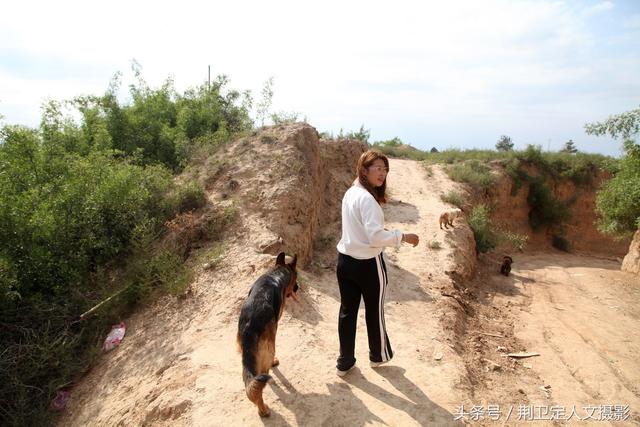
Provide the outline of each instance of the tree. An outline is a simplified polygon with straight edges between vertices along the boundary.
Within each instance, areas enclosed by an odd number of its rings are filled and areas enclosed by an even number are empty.
[[[351,131],[344,135],[342,128],[341,128],[337,137],[339,140],[344,138],[349,139],[356,139],[368,144],[368,142],[370,135],[370,130],[364,128],[364,125],[361,125],[360,129],[357,132]]]
[[[620,160],[618,169],[613,178],[605,183],[597,195],[596,208],[599,215],[598,226],[600,230],[608,234],[614,234],[621,235],[630,233],[640,228],[640,146],[635,142],[635,137],[640,131],[640,108],[609,117],[605,122],[590,123],[585,125],[586,133],[598,136],[608,134],[615,139],[622,137],[625,154]]]
[[[578,152],[578,150],[575,146],[575,143],[570,139],[569,141],[565,142],[564,147],[559,151],[565,153],[569,153],[573,154],[577,152]]]
[[[613,138],[623,137],[623,141],[629,140],[633,140],[634,136],[640,132],[640,108],[633,110],[609,117],[605,122],[599,122],[589,123],[585,125],[586,133],[591,135],[600,136],[608,134]]]
[[[496,149],[499,151],[509,151],[513,150],[514,145],[510,137],[505,135],[502,135],[496,144]]]
[[[435,147],[431,147],[433,148],[429,151],[432,153],[437,153],[439,152],[437,148]]]
[[[274,77],[272,76],[265,82],[262,91],[262,98],[257,105],[257,118],[260,122],[262,127],[264,126],[264,122],[267,117],[272,104],[273,92],[273,87]]]

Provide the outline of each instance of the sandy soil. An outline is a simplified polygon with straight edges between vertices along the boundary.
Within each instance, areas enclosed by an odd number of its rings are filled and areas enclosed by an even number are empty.
[[[177,301],[165,299],[128,320],[128,334],[121,346],[105,356],[74,390],[68,409],[60,421],[60,425],[153,425],[157,426],[268,425],[350,425],[461,425],[471,419],[453,421],[461,406],[497,404],[627,404],[637,411],[640,367],[636,355],[640,349],[637,278],[619,272],[618,262],[570,255],[534,254],[515,256],[514,272],[508,279],[494,273],[494,259],[485,259],[478,278],[469,285],[469,319],[462,334],[453,330],[451,298],[441,294],[452,282],[446,273],[462,262],[458,249],[465,238],[460,230],[439,230],[437,217],[446,207],[438,195],[455,187],[438,167],[432,168],[430,177],[419,163],[406,160],[392,160],[389,177],[390,203],[384,208],[388,227],[419,234],[422,242],[415,248],[408,245],[386,251],[390,282],[386,305],[386,324],[395,355],[391,363],[375,370],[369,367],[363,309],[360,314],[356,354],[358,367],[343,378],[336,377],[338,293],[334,267],[336,234],[309,268],[300,272],[301,303],[288,305],[279,327],[276,352],[282,364],[272,370],[273,379],[265,389],[264,398],[273,415],[261,420],[255,407],[245,397],[235,339],[239,309],[251,283],[274,262],[274,256],[261,254],[254,246],[263,227],[258,217],[243,218],[217,270],[202,271],[189,296]],[[538,351],[541,356],[516,363],[495,350],[499,344],[513,350]],[[483,359],[495,360],[502,368],[489,370]],[[505,338],[481,335],[477,331],[499,334]],[[539,389],[550,384],[550,392]]]
[[[506,278],[498,274],[498,258],[484,257],[479,274],[471,286],[478,299],[473,305],[477,311],[471,320],[465,343],[468,350],[465,356],[472,376],[478,384],[474,391],[476,405],[500,405],[504,413],[513,408],[512,420],[518,421],[519,405],[533,407],[533,413],[528,420],[523,416],[520,425],[532,421],[552,423],[552,414],[544,414],[545,410],[555,407],[566,410],[565,419],[575,409],[575,415],[568,420],[569,425],[640,425],[640,364],[637,357],[640,347],[640,281],[638,277],[621,271],[619,260],[551,251],[543,253],[516,254],[511,275]],[[606,419],[606,405],[618,405],[625,409],[612,412],[629,415],[626,422],[612,422],[615,418]],[[507,352],[535,352],[540,356],[514,360],[506,356]],[[491,361],[501,366],[497,370]],[[561,417],[556,412],[555,423]]]

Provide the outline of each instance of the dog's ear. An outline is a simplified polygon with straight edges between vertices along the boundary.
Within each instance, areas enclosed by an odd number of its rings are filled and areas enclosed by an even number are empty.
[[[295,254],[290,264],[288,265],[292,268],[291,269],[295,271],[296,269],[297,258],[297,254]]]

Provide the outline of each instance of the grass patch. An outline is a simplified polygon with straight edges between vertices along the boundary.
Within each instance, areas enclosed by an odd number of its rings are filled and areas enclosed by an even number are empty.
[[[449,164],[463,163],[471,160],[484,163],[497,161],[504,166],[510,176],[516,178],[516,172],[521,166],[532,165],[538,167],[541,172],[555,179],[569,179],[577,185],[591,185],[594,174],[598,169],[610,171],[617,170],[617,159],[599,154],[579,153],[574,154],[555,152],[543,152],[540,146],[530,145],[524,150],[514,151],[472,150],[463,150],[455,149],[447,150],[436,153],[426,153],[424,161],[430,164],[440,163]]]
[[[445,202],[455,206],[461,209],[464,203],[464,197],[462,193],[458,192],[452,190],[446,193],[441,195],[441,200]]]
[[[508,159],[512,157],[514,152],[507,152],[491,150],[480,150],[474,149],[470,150],[451,149],[435,153],[424,153],[428,155],[424,160],[428,163],[434,164],[436,163],[453,164],[474,160],[482,162],[486,162],[503,159]]]
[[[452,180],[469,184],[476,189],[483,190],[487,190],[496,184],[496,177],[491,172],[491,168],[477,160],[471,160],[463,163],[459,163],[451,165],[446,168],[446,172]]]
[[[436,240],[429,242],[429,248],[434,249],[432,250],[437,250],[441,249],[441,245],[439,241],[434,241]]]
[[[499,241],[506,243],[516,250],[523,251],[529,238],[527,235],[522,235],[506,230],[499,230],[497,233]]]
[[[432,177],[433,175],[433,173],[432,166],[425,163],[423,163],[424,168],[428,177]]]
[[[409,145],[401,144],[403,145],[394,146],[379,144],[373,144],[372,148],[374,148],[380,151],[384,154],[389,157],[398,158],[402,158],[420,161],[427,160],[429,153],[420,150],[413,147]]]
[[[207,248],[204,248],[199,250],[195,257],[195,264],[201,266],[205,269],[210,270],[216,269],[220,264],[224,257],[226,250],[226,245],[218,242]]]

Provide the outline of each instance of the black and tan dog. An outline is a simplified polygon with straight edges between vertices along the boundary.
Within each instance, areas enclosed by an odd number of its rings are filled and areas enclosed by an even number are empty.
[[[513,259],[509,256],[505,256],[504,255],[502,264],[500,269],[500,273],[508,277],[511,270],[511,264],[513,263]]]
[[[269,415],[269,409],[262,399],[262,392],[267,382],[271,378],[268,374],[271,367],[278,365],[279,361],[275,356],[275,344],[278,322],[282,315],[288,296],[298,301],[297,293],[298,289],[296,263],[298,256],[294,256],[291,263],[285,263],[285,253],[281,252],[277,257],[275,267],[257,279],[252,286],[241,310],[238,327],[237,341],[242,354],[243,376],[247,396],[258,408],[259,415],[265,417]]]

